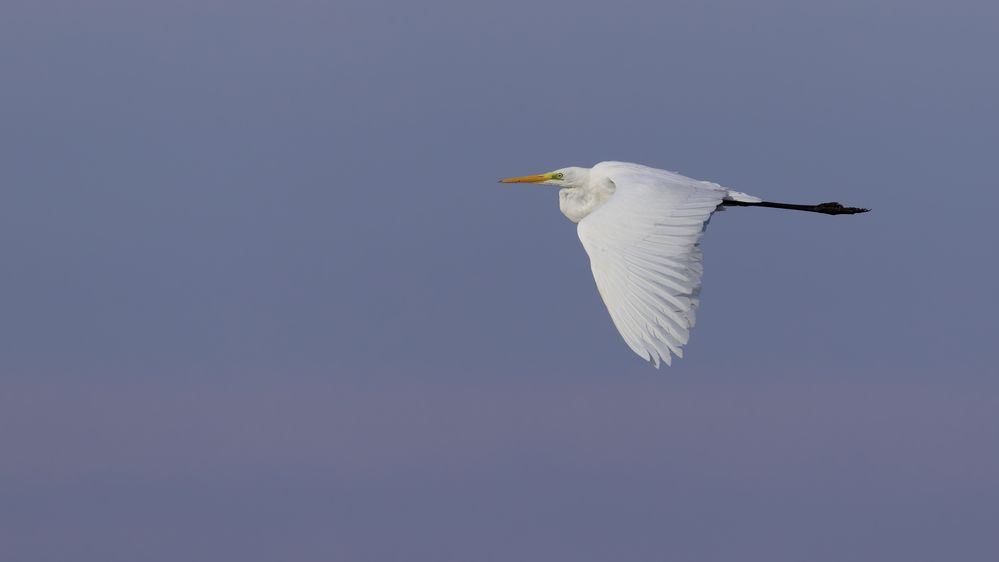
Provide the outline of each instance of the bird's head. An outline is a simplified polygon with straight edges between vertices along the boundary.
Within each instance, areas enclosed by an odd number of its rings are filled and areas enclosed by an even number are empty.
[[[531,183],[556,186],[562,188],[570,188],[583,187],[589,179],[589,169],[577,167],[568,167],[546,173],[502,179],[500,183]]]

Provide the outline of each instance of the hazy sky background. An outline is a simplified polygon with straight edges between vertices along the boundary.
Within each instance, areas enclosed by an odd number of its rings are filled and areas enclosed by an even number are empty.
[[[999,8],[995,2],[471,2],[190,0],[173,2],[4,0],[0,13],[0,559],[24,561],[768,561],[999,560],[999,381],[994,359],[999,311],[996,220],[999,131]],[[716,216],[703,241],[706,271],[699,320],[685,358],[658,372],[634,356],[616,333],[594,287],[585,254],[549,187],[497,185],[495,179],[610,159],[637,160],[782,202],[836,201],[874,209],[867,216],[835,217],[741,208]]]

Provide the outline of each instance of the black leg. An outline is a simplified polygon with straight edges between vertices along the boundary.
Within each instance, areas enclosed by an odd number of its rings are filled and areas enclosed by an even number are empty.
[[[750,202],[734,201],[724,200],[721,205],[724,206],[746,206],[775,208],[813,212],[831,215],[852,214],[864,213],[869,211],[870,209],[854,207],[845,207],[837,202],[829,202],[816,205],[804,205],[768,202]]]

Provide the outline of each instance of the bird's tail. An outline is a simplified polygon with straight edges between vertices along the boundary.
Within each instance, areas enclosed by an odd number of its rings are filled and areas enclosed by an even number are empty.
[[[749,203],[758,203],[763,202],[761,198],[754,196],[741,192],[732,190],[728,190],[728,193],[725,198],[726,201],[733,201]]]

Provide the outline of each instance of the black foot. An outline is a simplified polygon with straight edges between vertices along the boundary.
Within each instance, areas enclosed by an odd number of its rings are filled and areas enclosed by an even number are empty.
[[[813,211],[830,215],[851,214],[855,214],[868,212],[871,209],[852,207],[845,207],[837,202],[826,202],[815,206]]]

